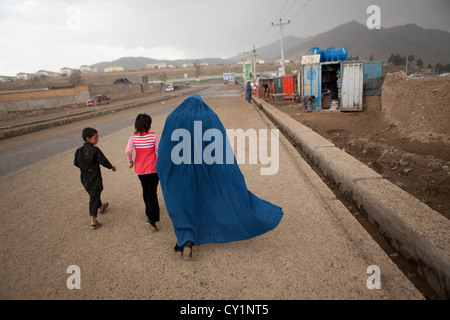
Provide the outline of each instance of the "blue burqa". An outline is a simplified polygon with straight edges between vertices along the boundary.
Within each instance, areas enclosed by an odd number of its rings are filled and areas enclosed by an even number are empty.
[[[160,181],[166,207],[173,224],[178,246],[182,246],[187,241],[191,241],[196,245],[211,243],[221,243],[249,239],[274,229],[279,223],[283,214],[282,208],[259,198],[248,190],[243,176],[233,154],[225,129],[216,113],[209,108],[198,95],[191,95],[167,117],[158,149],[157,170]]]

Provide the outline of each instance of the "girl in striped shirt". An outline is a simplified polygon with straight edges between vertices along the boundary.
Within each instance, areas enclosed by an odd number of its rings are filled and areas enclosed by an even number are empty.
[[[144,113],[138,115],[135,121],[135,134],[130,137],[125,153],[129,163],[129,168],[135,168],[135,173],[139,176],[143,191],[143,197],[146,208],[147,222],[156,230],[158,230],[156,224],[160,219],[160,212],[157,194],[157,187],[159,182],[159,178],[156,169],[157,154],[159,142],[159,136],[154,132],[149,132],[151,127],[152,120],[150,116]],[[133,162],[133,149],[136,150],[135,158]]]

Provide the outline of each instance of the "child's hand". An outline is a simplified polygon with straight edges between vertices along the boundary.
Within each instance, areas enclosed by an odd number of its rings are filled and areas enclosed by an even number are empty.
[[[134,161],[131,160],[129,163],[129,167],[130,169],[133,168],[134,164]]]
[[[116,171],[116,167],[114,166],[112,166],[112,170],[115,172]]]

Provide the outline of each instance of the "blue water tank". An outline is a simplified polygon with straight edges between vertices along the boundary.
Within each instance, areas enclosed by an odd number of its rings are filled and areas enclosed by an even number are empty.
[[[343,47],[339,48],[335,48],[331,47],[327,49],[326,49],[324,53],[324,60],[327,61],[347,61],[348,57],[348,53],[347,48]]]
[[[315,47],[310,49],[309,49],[307,53],[309,55],[320,55],[320,62],[326,61],[324,59],[324,55],[325,51],[317,47]]]

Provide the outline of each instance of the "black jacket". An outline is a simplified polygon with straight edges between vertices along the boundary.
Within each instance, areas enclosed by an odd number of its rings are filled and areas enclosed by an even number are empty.
[[[89,143],[85,143],[82,147],[78,148],[75,153],[74,165],[80,168],[81,174],[81,182],[84,187],[88,193],[92,196],[99,195],[103,189],[102,179],[100,167],[100,164],[109,169],[113,169],[111,164],[99,148]]]

